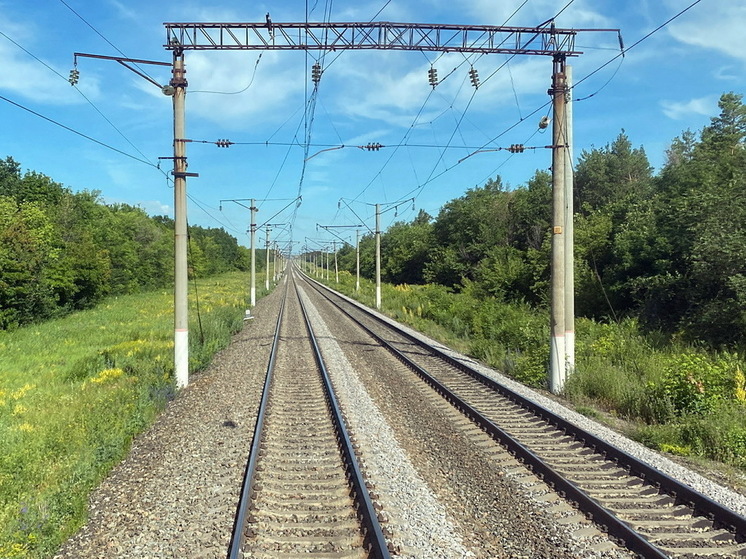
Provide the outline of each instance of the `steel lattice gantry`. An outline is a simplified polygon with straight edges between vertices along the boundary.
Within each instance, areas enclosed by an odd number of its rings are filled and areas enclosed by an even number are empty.
[[[576,32],[585,30],[555,28],[553,24],[536,27],[510,27],[475,25],[425,24],[381,22],[363,23],[359,22],[337,23],[308,22],[296,23],[274,23],[268,18],[266,22],[256,23],[164,23],[167,33],[166,50],[323,50],[374,49],[431,51],[449,52],[576,56],[583,53],[574,50]]]

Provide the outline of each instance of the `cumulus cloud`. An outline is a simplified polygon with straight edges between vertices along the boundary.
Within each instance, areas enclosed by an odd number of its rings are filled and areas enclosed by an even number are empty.
[[[669,101],[665,100],[661,101],[661,106],[664,114],[669,118],[676,120],[681,120],[685,119],[691,115],[699,115],[710,116],[718,113],[718,98],[711,96],[697,98],[686,101]]]

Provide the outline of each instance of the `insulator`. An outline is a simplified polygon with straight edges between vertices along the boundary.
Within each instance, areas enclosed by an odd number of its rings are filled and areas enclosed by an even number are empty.
[[[434,89],[438,84],[438,80],[437,71],[438,70],[433,67],[431,67],[428,71],[428,79],[430,84]]]
[[[321,67],[319,63],[317,61],[312,67],[312,79],[313,83],[317,85],[320,81],[321,75]]]
[[[72,86],[77,84],[79,80],[79,71],[75,68],[70,71],[70,75],[68,80]]]
[[[470,80],[472,84],[475,88],[478,88],[480,84],[479,82],[479,78],[477,70],[475,68],[471,67],[469,71],[469,74]]]

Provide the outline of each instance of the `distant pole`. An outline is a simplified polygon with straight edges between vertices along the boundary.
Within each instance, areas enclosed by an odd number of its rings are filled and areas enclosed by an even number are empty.
[[[265,246],[266,256],[265,279],[265,290],[269,291],[270,283],[269,279],[270,267],[270,235],[271,229],[268,224],[266,227],[266,242]]]
[[[375,300],[376,308],[380,310],[381,308],[381,242],[380,219],[380,204],[375,204],[375,217],[376,225],[375,233],[376,267],[375,271],[376,277],[376,289]]]
[[[277,244],[276,240],[273,244],[272,252],[273,254],[273,260],[272,258],[273,266],[273,282],[277,282],[277,253],[278,251]]]
[[[569,64],[565,68],[567,94],[566,99],[566,135],[567,147],[566,152],[567,156],[565,166],[565,205],[566,209],[565,224],[565,349],[566,359],[565,378],[569,377],[574,371],[575,365],[575,340],[574,259],[574,193],[573,158],[573,125],[572,102],[572,68]]]
[[[355,289],[357,293],[360,289],[360,233],[359,228],[356,232],[356,287]]]
[[[187,244],[186,187],[185,99],[187,83],[185,75],[183,50],[178,49],[173,52],[173,72],[170,84],[175,90],[173,97],[174,127],[174,215],[175,221],[174,244],[175,255],[174,266],[174,342],[175,376],[177,389],[187,387],[189,379],[188,295]]]
[[[256,248],[255,244],[256,230],[256,216],[257,208],[255,205],[255,199],[251,198],[250,203],[251,218],[250,223],[250,247],[251,257],[250,280],[250,306],[253,308],[256,304],[256,253],[255,255]]]
[[[324,247],[324,250],[326,258],[326,274],[325,278],[327,281],[329,280],[330,264],[328,245]]]
[[[567,145],[565,105],[566,101],[565,62],[565,54],[555,54],[553,61],[552,87],[549,91],[553,101],[552,183],[552,251],[550,323],[551,327],[549,384],[551,392],[557,394],[561,392],[564,386],[566,357],[565,344],[565,231],[565,169]]]
[[[336,241],[333,241],[334,258],[335,274],[335,281],[338,285],[339,280],[338,263],[337,258]]]

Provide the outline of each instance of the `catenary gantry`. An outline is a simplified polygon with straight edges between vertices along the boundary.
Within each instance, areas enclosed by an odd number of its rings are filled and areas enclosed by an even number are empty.
[[[576,56],[583,53],[575,50],[575,36],[581,29],[562,29],[548,23],[538,27],[507,27],[503,26],[372,22],[325,23],[321,22],[274,23],[268,16],[266,22],[242,23],[165,23],[167,34],[166,48],[172,50],[326,50],[369,49],[408,50],[473,53],[487,53]]]

